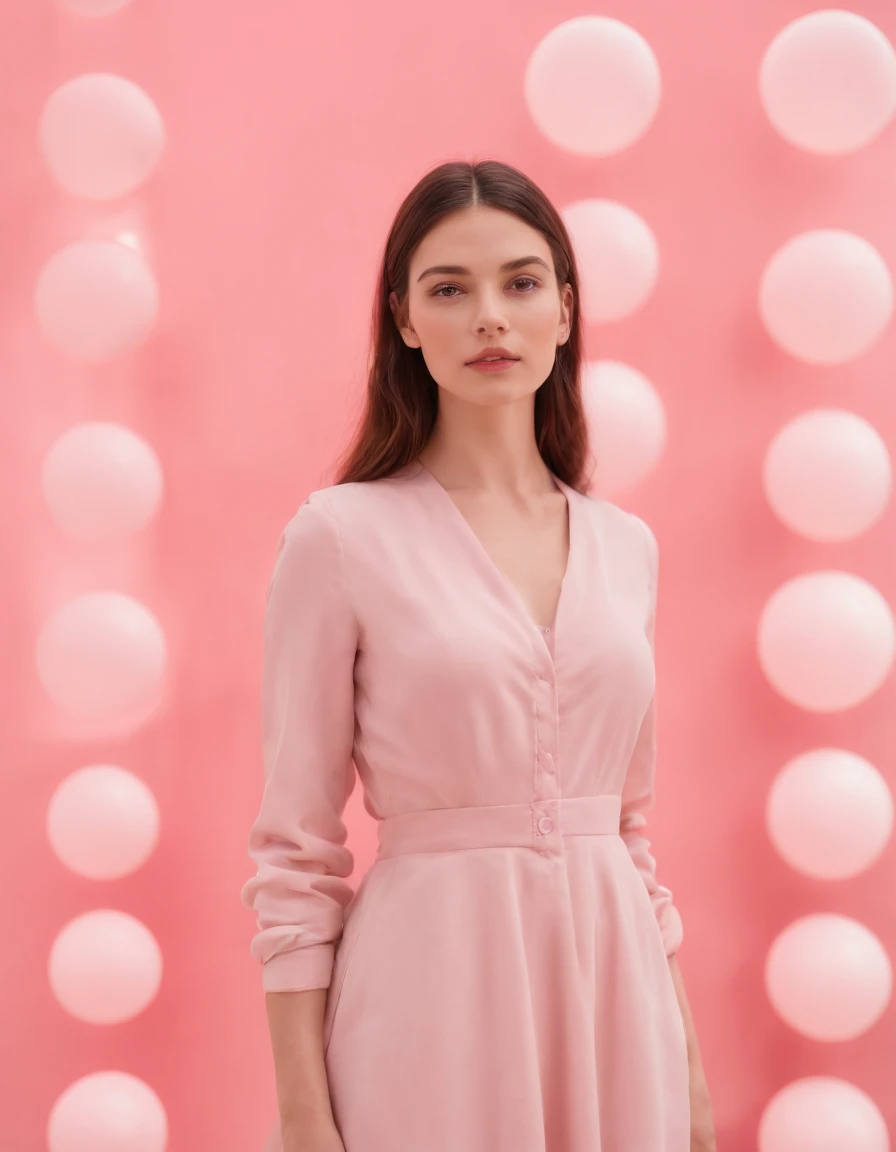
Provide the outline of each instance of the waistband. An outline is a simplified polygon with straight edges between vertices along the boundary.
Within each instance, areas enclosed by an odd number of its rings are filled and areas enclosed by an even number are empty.
[[[526,847],[544,851],[559,847],[562,838],[567,836],[619,834],[622,798],[614,793],[580,797],[562,797],[524,803],[423,810],[397,814],[378,821],[378,849],[376,860],[407,853],[436,852],[488,847]]]

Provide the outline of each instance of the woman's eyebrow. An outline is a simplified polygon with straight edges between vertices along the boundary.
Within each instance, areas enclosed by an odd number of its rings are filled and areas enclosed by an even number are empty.
[[[442,275],[471,275],[470,269],[457,265],[439,265],[428,268],[418,276],[418,282],[427,276],[435,274]],[[536,256],[525,256],[507,262],[499,267],[499,272],[507,272],[531,264],[540,264],[550,273],[550,268],[544,260]]]

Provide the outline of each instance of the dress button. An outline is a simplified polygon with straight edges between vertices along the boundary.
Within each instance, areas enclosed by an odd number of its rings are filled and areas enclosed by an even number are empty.
[[[539,820],[537,826],[540,833],[547,836],[553,829],[554,825],[550,817],[546,816],[542,816]]]
[[[554,767],[553,756],[549,753],[544,753],[543,758],[545,770],[549,773],[553,773]]]

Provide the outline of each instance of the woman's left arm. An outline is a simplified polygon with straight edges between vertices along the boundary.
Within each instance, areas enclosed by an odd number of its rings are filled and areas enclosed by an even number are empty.
[[[673,953],[667,957],[687,1037],[687,1048],[690,1074],[691,1152],[716,1152],[716,1141],[711,1103],[693,1020],[677,955]]]

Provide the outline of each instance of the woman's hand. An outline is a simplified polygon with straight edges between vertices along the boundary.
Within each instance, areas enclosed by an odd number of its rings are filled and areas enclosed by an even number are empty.
[[[702,1068],[698,1067],[691,1069],[690,1080],[690,1123],[691,1129],[690,1152],[717,1152],[717,1146],[709,1091]]]

